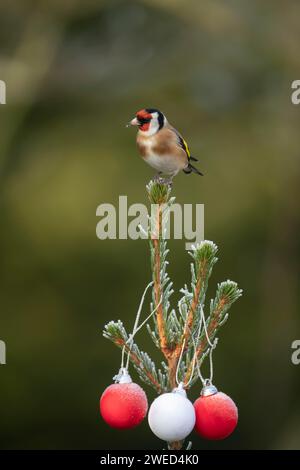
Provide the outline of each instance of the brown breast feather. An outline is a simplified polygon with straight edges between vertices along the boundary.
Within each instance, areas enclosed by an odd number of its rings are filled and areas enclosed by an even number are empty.
[[[188,163],[188,158],[185,152],[179,144],[178,139],[176,133],[171,126],[168,125],[159,131],[158,133],[151,137],[143,136],[142,133],[138,132],[137,139],[137,144],[140,155],[144,158],[146,158],[149,151],[149,147],[144,143],[149,140],[153,142],[151,150],[152,152],[162,156],[172,156],[177,159]]]

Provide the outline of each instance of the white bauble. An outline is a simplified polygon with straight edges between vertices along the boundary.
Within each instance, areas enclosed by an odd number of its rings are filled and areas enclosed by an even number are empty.
[[[169,393],[164,393],[154,400],[150,408],[148,416],[148,423],[153,433],[159,438],[168,442],[171,442],[185,439],[193,429],[195,424],[195,412],[193,404],[186,398],[186,393],[181,386],[180,386]]]

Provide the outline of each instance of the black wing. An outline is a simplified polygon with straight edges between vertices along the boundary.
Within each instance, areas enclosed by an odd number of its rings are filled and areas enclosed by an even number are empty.
[[[174,128],[174,131],[176,134],[177,135],[179,144],[183,150],[184,150],[188,157],[188,160],[197,161],[199,160],[191,155],[188,145],[184,138],[180,135],[178,131]]]

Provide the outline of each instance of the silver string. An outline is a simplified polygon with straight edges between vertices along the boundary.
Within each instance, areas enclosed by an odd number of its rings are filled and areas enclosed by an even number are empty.
[[[131,343],[128,349],[126,365],[126,370],[128,369],[129,365],[130,355],[133,345],[133,341],[136,334],[147,322],[154,314],[162,303],[162,296],[160,300],[160,301],[156,307],[155,308],[139,326],[139,322],[143,306],[146,294],[150,286],[154,284],[152,280],[146,287],[142,296],[140,303],[139,308],[137,312],[134,324],[133,330],[124,344],[122,349],[121,364],[121,368],[123,369],[124,368],[124,364],[126,347],[127,343]]]

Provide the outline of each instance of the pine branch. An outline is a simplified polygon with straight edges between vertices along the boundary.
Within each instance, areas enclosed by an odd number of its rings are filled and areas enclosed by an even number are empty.
[[[183,322],[180,316],[178,319],[175,309],[168,313],[170,307],[169,298],[173,292],[172,288],[172,284],[169,279],[166,268],[168,263],[166,259],[168,251],[166,247],[165,232],[165,228],[170,208],[175,199],[170,197],[171,189],[169,185],[158,182],[151,182],[147,187],[150,202],[152,203],[152,214],[150,230],[151,234],[150,240],[151,260],[151,264],[154,284],[153,291],[153,302],[154,306],[158,306],[159,299],[163,299],[161,305],[157,308],[156,323],[155,331],[150,331],[151,336],[154,341],[159,344],[161,350],[168,363],[169,388],[172,389],[176,386],[176,372],[179,355],[178,352],[178,344],[182,335],[183,329]]]
[[[232,305],[242,294],[242,290],[238,288],[237,283],[228,280],[218,284],[215,299],[211,301],[210,308],[210,314],[206,322],[207,333],[211,344],[218,330],[226,321],[228,317],[228,311]],[[200,359],[200,364],[209,351],[209,346],[204,327],[196,349],[195,356]],[[189,381],[192,372],[193,358],[188,367],[184,379],[185,384]]]
[[[153,181],[150,181],[148,185],[146,187],[148,194],[149,200],[151,204],[156,204],[160,205],[167,204],[170,200],[171,190],[171,186],[167,184]]]
[[[183,301],[189,304],[189,308],[185,324],[185,327],[181,343],[178,345],[177,354],[179,354],[184,341],[187,346],[187,344],[192,331],[195,319],[197,320],[196,312],[199,306],[204,303],[206,293],[208,285],[208,281],[211,275],[213,267],[217,260],[216,254],[218,250],[217,246],[212,241],[202,241],[199,245],[195,246],[193,250],[190,254],[194,260],[191,268],[192,274],[192,294],[186,289],[182,290],[184,294]]]
[[[172,285],[166,271],[167,262],[166,257],[168,252],[166,248],[166,242],[163,237],[164,235],[164,220],[166,220],[166,213],[174,199],[170,200],[171,189],[168,185],[151,181],[147,186],[148,195],[152,206],[150,228],[149,226],[150,236],[151,264],[152,268],[154,286],[153,287],[153,304],[157,309],[156,318],[157,332],[159,339],[159,346],[166,359],[170,359],[172,355],[172,350],[170,346],[170,338],[169,331],[166,324],[167,320],[169,304],[169,298],[172,293]],[[155,333],[152,333],[150,337],[155,338]]]
[[[122,349],[125,345],[125,352],[130,354],[130,360],[137,372],[141,380],[155,389],[157,393],[161,393],[167,389],[167,376],[159,370],[157,371],[154,363],[147,353],[139,350],[138,346],[134,342],[130,349],[130,344],[129,337],[122,323],[119,319],[117,322],[111,321],[104,327],[103,336],[112,341],[117,346]]]

